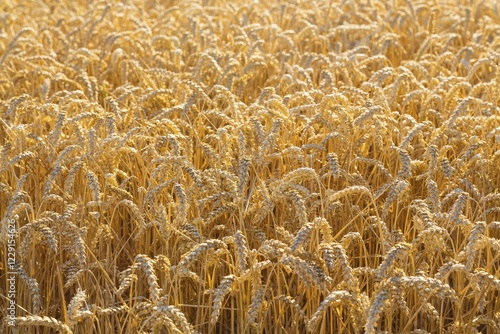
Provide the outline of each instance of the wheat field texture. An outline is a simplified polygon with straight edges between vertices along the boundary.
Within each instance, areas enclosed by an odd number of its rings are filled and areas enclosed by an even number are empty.
[[[500,333],[500,9],[496,1],[397,0],[229,1],[138,1],[7,0],[0,5],[0,333],[400,333]],[[15,273],[15,312],[9,312],[10,271]],[[14,248],[16,262],[9,262]]]

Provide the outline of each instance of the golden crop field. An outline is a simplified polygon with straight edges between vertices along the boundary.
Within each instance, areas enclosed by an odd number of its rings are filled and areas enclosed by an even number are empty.
[[[219,333],[467,333],[500,334],[500,4],[492,0],[296,0],[292,1],[164,0],[3,0],[0,6],[0,333]]]

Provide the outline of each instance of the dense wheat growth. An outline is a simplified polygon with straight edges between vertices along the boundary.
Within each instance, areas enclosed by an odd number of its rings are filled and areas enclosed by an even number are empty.
[[[496,0],[355,0],[267,1],[192,0],[55,1],[1,0],[0,6],[0,333],[387,333],[500,333],[500,9]]]

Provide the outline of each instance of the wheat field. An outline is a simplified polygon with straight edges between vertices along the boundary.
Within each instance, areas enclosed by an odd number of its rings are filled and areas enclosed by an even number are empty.
[[[1,333],[410,333],[500,333],[500,11],[498,1],[458,0],[314,0],[310,1],[148,0],[99,1],[7,0],[0,4],[0,299]]]

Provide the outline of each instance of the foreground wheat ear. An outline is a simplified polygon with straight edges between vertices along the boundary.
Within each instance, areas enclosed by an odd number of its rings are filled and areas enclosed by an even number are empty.
[[[500,322],[500,12],[496,0],[342,1],[322,0],[300,1],[147,0],[47,1],[30,2],[13,0],[0,4],[0,320],[0,333],[218,333],[365,333],[499,334]]]

